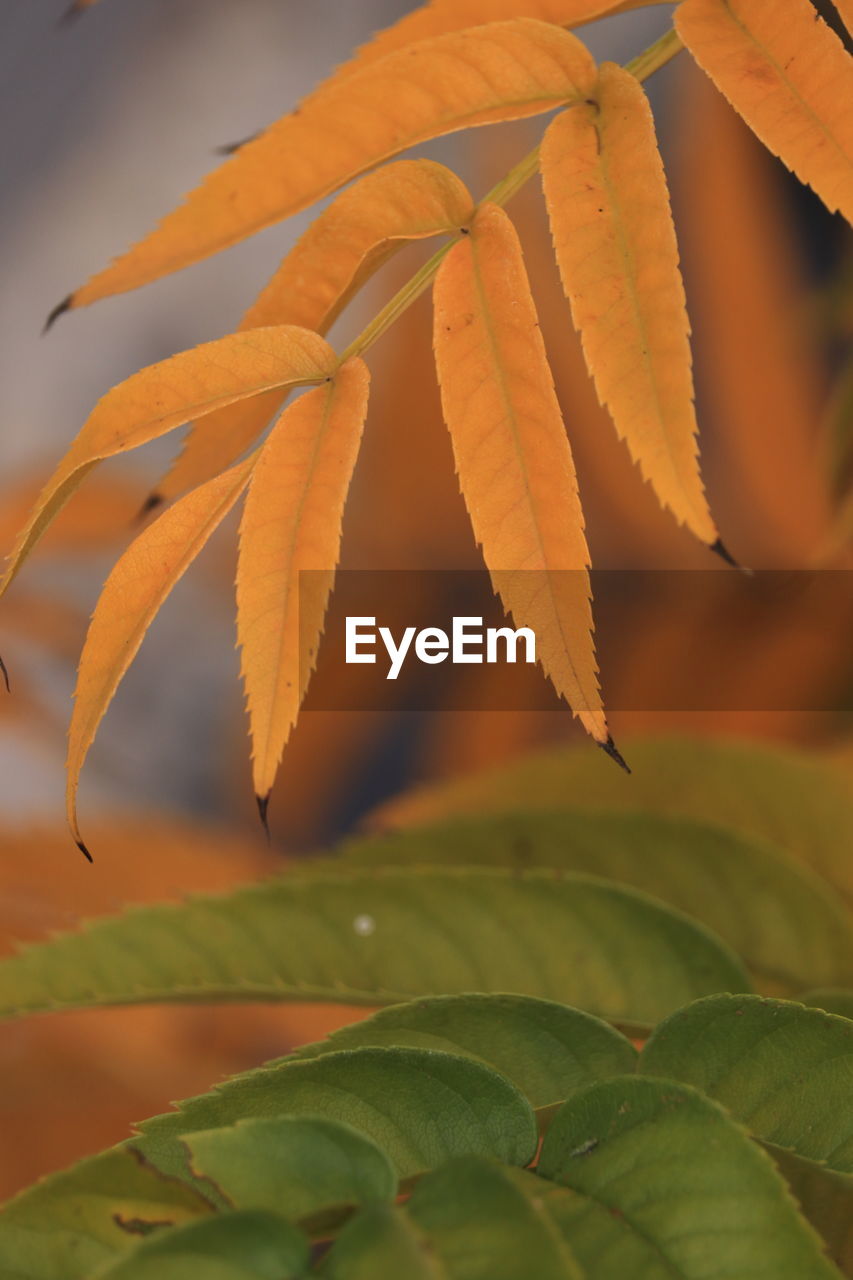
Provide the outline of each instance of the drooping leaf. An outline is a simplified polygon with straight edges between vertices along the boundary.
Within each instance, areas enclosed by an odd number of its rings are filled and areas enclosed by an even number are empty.
[[[596,1013],[610,1021],[647,1027],[694,998],[719,990],[748,991],[750,982],[732,953],[702,927],[637,892],[563,872],[512,872],[494,869],[388,870],[291,875],[252,886],[226,897],[195,898],[183,905],[138,909],[22,951],[0,963],[0,1017],[60,1008],[166,1000],[271,999],[383,1005],[423,995],[497,991],[541,996]]]
[[[428,159],[398,161],[366,175],[322,211],[290,252],[264,290],[242,318],[241,330],[289,322],[324,334],[351,297],[391,254],[407,242],[457,229],[470,219],[474,204],[463,183],[447,168]],[[280,393],[270,392],[212,414],[190,431],[183,450],[155,492],[159,498],[167,501],[231,464],[257,436],[282,403]]]
[[[657,1028],[641,1054],[638,1070],[648,1075],[669,1077],[686,1082],[719,1101],[757,1137],[843,1172],[853,1173],[853,1022],[790,1002],[748,997],[710,997],[674,1014]]]
[[[480,1157],[462,1157],[434,1171],[420,1181],[406,1207],[403,1221],[434,1263],[433,1276],[457,1280],[516,1280],[523,1276],[534,1276],[539,1280],[586,1280],[587,1273],[582,1270],[553,1217],[550,1200],[570,1201],[571,1194],[560,1188],[545,1189],[542,1181],[531,1174],[501,1166]],[[341,1278],[370,1274],[351,1265],[368,1261],[365,1241],[351,1238],[339,1242],[329,1259],[330,1275]]]
[[[689,1087],[667,1080],[626,1077],[593,1085],[569,1100],[555,1118],[544,1139],[537,1173],[578,1193],[554,1210],[572,1249],[595,1280],[614,1280],[629,1275],[651,1280],[740,1280],[764,1274],[782,1280],[827,1280],[839,1274],[823,1254],[819,1239],[799,1214],[771,1160],[717,1104]]]
[[[483,1065],[452,1054],[430,1050],[369,1047],[325,1055],[314,1060],[290,1061],[235,1077],[212,1092],[181,1103],[178,1110],[142,1122],[135,1145],[155,1168],[179,1177],[187,1176],[186,1153],[180,1141],[199,1131],[232,1125],[240,1119],[296,1115],[318,1115],[348,1124],[377,1144],[388,1156],[399,1178],[410,1177],[459,1154],[484,1154],[517,1166],[527,1164],[535,1153],[537,1138],[536,1122],[528,1101],[504,1078]]]
[[[246,1211],[226,1214],[156,1234],[143,1240],[135,1250],[98,1271],[93,1280],[188,1280],[195,1275],[208,1280],[297,1280],[309,1274],[310,1250],[308,1239],[279,1214],[261,1211]]]
[[[322,1041],[302,1047],[291,1057],[312,1058],[334,1051],[367,1046],[396,1046],[439,1049],[484,1062],[512,1081],[536,1109],[549,1106],[596,1079],[633,1072],[637,1053],[630,1041],[609,1025],[580,1011],[553,1002],[524,996],[468,994],[432,997],[384,1009],[366,1019],[340,1029]]]
[[[840,210],[849,221],[853,218],[853,64],[838,37],[822,20],[809,0],[687,0],[676,10],[676,29],[691,53],[765,145],[817,193],[831,211]]]
[[[587,812],[580,810],[514,813],[476,818],[470,817],[357,842],[345,847],[346,859],[361,865],[494,865],[516,868],[553,867],[592,874],[641,889],[701,921],[727,942],[746,964],[765,993],[794,995],[810,982],[806,974],[835,974],[834,982],[853,981],[853,919],[824,882],[794,858],[760,839],[709,823],[642,812]]]
[[[449,427],[460,485],[492,582],[518,627],[530,627],[536,635],[538,659],[556,688],[595,739],[603,744],[610,739],[598,687],[590,608],[589,557],[573,462],[516,234],[507,215],[494,205],[480,207],[468,234],[453,247],[440,267],[435,284],[434,344],[445,419]]]
[[[0,1211],[0,1251],[4,1280],[88,1280],[94,1270],[134,1247],[146,1230],[180,1225],[211,1213],[211,1205],[189,1186],[159,1174],[143,1164],[125,1145],[82,1161],[67,1170],[52,1175],[16,1196]]]
[[[256,796],[265,809],[285,744],[295,723],[315,662],[339,554],[343,510],[358,452],[367,405],[369,376],[366,365],[358,359],[348,361],[328,384],[306,393],[286,410],[259,453],[250,482],[240,528],[240,548],[237,577],[237,625],[253,746],[253,777]]]
[[[101,461],[151,441],[181,425],[237,401],[275,388],[280,389],[322,381],[335,372],[337,360],[332,350],[319,335],[290,325],[232,335],[200,346],[143,369],[107,393],[97,405],[39,497],[30,521],[19,538],[0,588],[2,595],[51,521],[92,468]]]
[[[77,307],[142,285],[213,254],[308,206],[380,162],[420,142],[464,128],[531,116],[583,95],[594,82],[594,63],[584,46],[566,30],[533,19],[519,18],[440,36],[389,54],[357,74],[319,88],[296,110],[239,149],[149,235],[70,297],[66,307]]]
[[[263,1209],[276,1212],[295,1222],[332,1206],[359,1205],[392,1200],[397,1192],[397,1177],[387,1156],[375,1143],[347,1124],[321,1117],[283,1115],[270,1118],[243,1120],[232,1126],[194,1133],[185,1141],[190,1153],[190,1165],[194,1176],[214,1183],[221,1196],[237,1209]]]
[[[799,1157],[790,1152],[770,1146],[768,1151],[786,1181],[802,1212],[824,1241],[830,1256],[843,1275],[853,1278],[853,1177],[835,1172],[813,1161]]]
[[[76,800],[80,772],[99,725],[120,682],[134,658],[151,623],[170,592],[242,494],[250,478],[255,459],[247,460],[189,493],[140,534],[116,564],[104,586],[92,619],[80,661],[74,708],[70,729],[67,768],[67,815],[75,840],[82,846]]]
[[[701,540],[712,546],[718,539],[699,473],[688,319],[667,187],[648,100],[639,82],[619,66],[607,62],[600,67],[598,84],[589,99],[560,114],[548,127],[541,148],[541,172],[557,259],[564,287],[601,402],[609,409],[617,430],[660,501]]]
[[[605,763],[582,749],[551,748],[475,775],[414,790],[387,804],[375,814],[374,827],[383,828],[421,823],[464,813],[527,811],[542,809],[630,809],[685,816],[727,826],[742,834],[757,837],[800,858],[853,902],[853,863],[845,851],[853,846],[853,799],[843,768],[826,758],[775,745],[723,739],[690,739],[675,736],[632,740],[630,749],[633,774],[629,788]]]

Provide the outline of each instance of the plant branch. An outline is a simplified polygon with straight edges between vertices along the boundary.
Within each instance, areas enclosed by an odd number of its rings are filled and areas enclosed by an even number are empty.
[[[364,354],[429,287],[444,258],[463,233],[462,229],[443,245],[388,302],[365,328],[342,353],[341,361]],[[625,69],[642,82],[664,66],[684,48],[676,31],[671,29],[636,57],[626,64]],[[482,203],[493,203],[503,207],[539,171],[539,144],[521,159],[483,198]]]

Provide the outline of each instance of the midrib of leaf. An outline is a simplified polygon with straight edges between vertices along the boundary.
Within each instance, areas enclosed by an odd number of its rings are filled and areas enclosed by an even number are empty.
[[[786,68],[779,64],[768,48],[759,42],[732,7],[731,0],[723,0],[726,9],[734,22],[757,50],[771,63],[793,96],[804,109],[845,162],[853,164],[853,158],[843,149],[835,136],[807,102],[802,97],[793,82],[789,79]],[[824,21],[815,9],[815,21]]]
[[[515,453],[521,469],[527,503],[533,517],[533,523],[553,614],[556,619],[564,653],[579,691],[584,688],[583,681],[576,668],[572,651],[573,647],[565,633],[562,614],[556,604],[551,587],[551,569],[542,540],[538,510],[530,483],[527,455],[519,435],[517,417],[507,385],[499,343],[494,329],[488,298],[484,290],[475,235],[472,234],[472,254],[474,261],[474,276],[479,297],[484,324],[493,355],[493,363],[498,372],[498,381],[505,408],[505,420],[508,424],[513,440]],[[590,711],[594,710],[585,705],[584,710]]]
[[[439,249],[391,299],[365,328],[349,345],[341,355],[341,362],[352,357],[363,355],[428,288],[448,252],[461,237],[459,232]],[[671,29],[626,64],[624,69],[642,83],[685,48],[677,32]],[[481,203],[489,203],[504,207],[539,170],[539,145],[526,154],[483,198]]]

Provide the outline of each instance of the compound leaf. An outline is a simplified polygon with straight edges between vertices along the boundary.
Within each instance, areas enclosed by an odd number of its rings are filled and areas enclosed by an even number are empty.
[[[807,0],[684,0],[675,13],[677,31],[699,64],[763,142],[804,182],[811,186],[831,211],[840,210],[849,221],[853,219],[853,63],[840,41]]]
[[[67,299],[66,310],[140,286],[219,251],[314,203],[380,162],[422,141],[465,128],[535,115],[585,94],[594,81],[594,64],[584,45],[568,32],[550,24],[524,17],[440,36],[389,54],[356,74],[320,87],[297,109],[238,150],[148,236]]]
[[[480,207],[469,231],[448,253],[435,280],[434,346],[444,415],[449,428],[460,486],[494,586],[518,627],[530,627],[536,635],[538,657],[548,676],[593,737],[603,745],[610,739],[598,689],[590,604],[589,557],[573,462],[517,237],[508,216],[494,204]]]
[[[253,775],[256,794],[264,810],[286,742],[293,727],[314,665],[339,554],[343,510],[358,452],[367,405],[369,375],[363,360],[348,360],[329,383],[306,393],[286,410],[261,449],[253,469],[240,528],[240,546],[237,579],[237,625],[253,747]]]
[[[619,65],[604,63],[591,98],[562,113],[548,127],[541,147],[541,172],[558,264],[563,284],[601,402],[609,409],[617,430],[662,504],[709,546],[718,541],[699,473],[688,319],[667,187],[648,100],[639,82]]]

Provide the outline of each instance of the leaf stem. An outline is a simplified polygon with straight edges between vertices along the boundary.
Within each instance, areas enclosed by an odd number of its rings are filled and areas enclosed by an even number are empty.
[[[438,250],[389,301],[344,351],[341,356],[341,362],[364,354],[429,287],[444,258],[463,233],[462,228]],[[671,29],[625,65],[625,69],[642,82],[664,66],[685,47],[675,30]],[[522,158],[483,198],[482,203],[493,203],[503,207],[539,171],[539,144]]]

